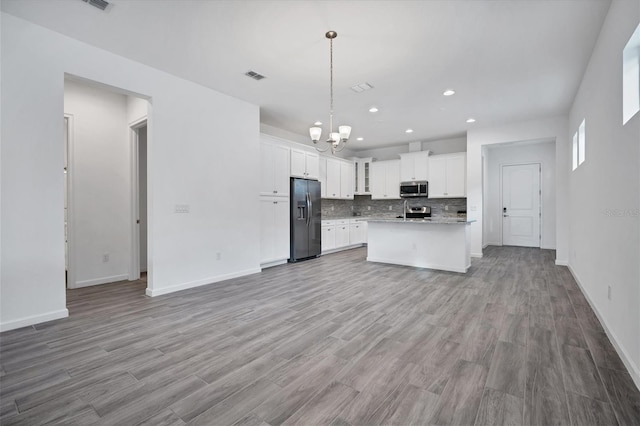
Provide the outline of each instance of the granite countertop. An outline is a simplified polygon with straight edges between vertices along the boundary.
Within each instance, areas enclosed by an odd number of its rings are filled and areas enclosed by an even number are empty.
[[[465,218],[436,218],[414,219],[390,218],[371,218],[367,220],[370,222],[403,223],[407,223],[430,224],[470,224],[476,221],[474,220],[469,220]]]

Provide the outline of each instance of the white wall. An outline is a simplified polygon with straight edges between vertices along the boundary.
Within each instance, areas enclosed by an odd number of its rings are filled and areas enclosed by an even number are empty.
[[[129,127],[135,123],[147,117],[149,104],[147,100],[136,96],[127,96],[127,122]]]
[[[548,140],[555,140],[556,144],[556,260],[557,264],[567,264],[568,260],[568,172],[564,164],[570,160],[569,156],[571,147],[566,117],[557,117],[547,119],[535,120],[495,127],[470,130],[467,136],[467,196],[468,218],[478,222],[471,224],[471,248],[472,256],[482,257],[484,220],[483,214],[482,157],[483,146],[513,142]]]
[[[131,226],[130,203],[130,145],[126,112],[127,96],[66,80],[64,88],[64,112],[72,116],[69,157],[71,161],[69,165],[72,191],[72,240],[70,244],[73,273],[69,274],[68,288],[74,288],[123,280],[127,278],[130,258],[130,232]],[[110,258],[107,262],[102,257],[106,255]]]
[[[556,179],[555,142],[550,142],[501,145],[490,145],[486,152],[487,164],[484,198],[484,219],[486,223],[486,230],[483,239],[485,245],[502,245],[502,232],[501,171],[503,164],[541,163],[541,189],[542,193],[541,204],[541,249],[556,249]]]
[[[238,202],[237,188],[252,187],[259,178],[259,112],[258,107],[64,36],[2,12],[1,18],[2,80],[1,118],[2,252],[0,329],[5,330],[66,316],[64,281],[63,165],[63,102],[65,73],[95,81],[151,99],[148,131],[149,203],[149,294],[155,295],[259,271],[259,222],[254,219],[259,207],[258,196],[242,198],[243,209],[232,209]],[[190,204],[190,214],[174,214],[175,204]],[[219,251],[222,260],[215,260]]]
[[[623,125],[622,64],[622,50],[640,21],[640,2],[613,0],[570,113],[568,135],[572,135],[584,118],[586,122],[586,161],[569,175],[571,215],[570,230],[571,248],[568,265],[604,324],[638,385],[640,386],[640,272],[638,268],[640,261],[640,113]],[[571,170],[571,162],[568,158],[561,166],[566,170]],[[607,287],[612,286],[611,301],[607,296]]]

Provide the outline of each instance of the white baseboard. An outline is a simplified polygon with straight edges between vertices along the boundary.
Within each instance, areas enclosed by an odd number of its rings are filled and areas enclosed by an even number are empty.
[[[215,283],[221,281],[261,272],[259,267],[216,276],[202,279],[157,289],[146,288],[146,295],[152,297],[158,296],[175,292],[201,286]]]
[[[344,246],[328,250],[322,251],[321,254],[322,255],[330,254],[342,251],[356,248],[365,247],[367,243],[359,243],[361,244],[356,244],[352,245]]]
[[[81,281],[79,281],[74,284],[68,287],[72,289],[85,287],[116,282],[120,281],[129,280],[129,274],[123,274],[121,275],[117,275]]]
[[[64,309],[60,310],[38,315],[36,315],[19,319],[2,323],[0,323],[0,332],[2,332],[20,328],[45,322],[68,317],[69,315],[68,309]]]
[[[266,262],[261,264],[261,269],[265,269],[271,267],[281,265],[287,263],[288,260],[287,259],[283,259],[281,260]]]
[[[481,258],[483,257],[483,253],[473,253],[473,252],[469,255],[473,258]]]
[[[595,305],[589,296],[581,282],[577,274],[570,264],[567,264],[568,268],[582,292],[602,326],[605,332],[609,338],[621,359],[625,365],[636,386],[640,390],[640,369],[633,361],[626,350],[620,343],[614,332],[609,328],[606,322],[595,306]]]
[[[555,265],[560,266],[568,266],[569,264],[567,260],[556,259],[555,261]]]

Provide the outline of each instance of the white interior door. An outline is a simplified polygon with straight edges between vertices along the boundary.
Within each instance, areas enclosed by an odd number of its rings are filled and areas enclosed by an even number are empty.
[[[540,220],[541,216],[540,201],[540,164],[526,164],[524,165],[506,165],[502,167],[503,231],[503,245],[534,247],[540,247]]]

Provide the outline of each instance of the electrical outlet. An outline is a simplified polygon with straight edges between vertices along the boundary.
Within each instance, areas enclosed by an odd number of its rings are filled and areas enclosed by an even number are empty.
[[[334,206],[331,206],[331,211],[334,211]]]
[[[221,260],[221,252],[217,252],[216,255],[216,260],[219,260],[217,261]]]
[[[106,263],[110,261],[110,254],[108,253],[104,253],[102,259],[103,263]]]
[[[393,206],[391,204],[389,207],[389,211],[392,211],[393,210]]]
[[[367,210],[370,211],[371,210],[371,206],[367,206]]]
[[[612,286],[610,285],[608,285],[608,295],[607,293],[608,300],[611,300],[612,296]]]
[[[447,205],[445,205],[445,211],[448,211],[449,210],[449,206]]]

